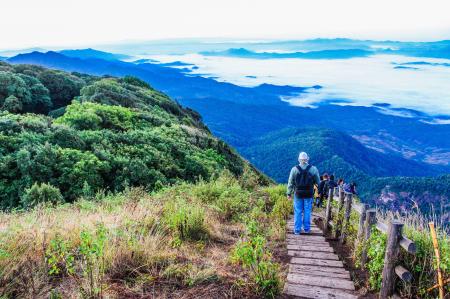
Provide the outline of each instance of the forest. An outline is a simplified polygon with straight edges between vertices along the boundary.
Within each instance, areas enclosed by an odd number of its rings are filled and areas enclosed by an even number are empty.
[[[0,158],[0,207],[4,209],[33,206],[46,197],[46,193],[57,194],[51,198],[71,202],[80,196],[105,192],[116,192],[132,186],[145,186],[149,192],[181,181],[194,182],[201,178],[206,179],[225,169],[236,175],[242,174],[247,164],[235,151],[222,141],[212,136],[195,111],[182,107],[162,93],[155,90],[146,83],[134,77],[115,78],[109,77],[98,77],[52,70],[36,66],[1,63],[0,68]]]

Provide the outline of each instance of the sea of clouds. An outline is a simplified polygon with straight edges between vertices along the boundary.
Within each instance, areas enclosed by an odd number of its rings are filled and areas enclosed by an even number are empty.
[[[199,54],[186,54],[182,55],[154,55],[150,58],[163,62],[181,61],[197,66],[190,73],[213,77],[220,81],[224,81],[243,86],[254,86],[264,83],[268,83],[280,85],[307,86],[321,85],[322,89],[312,89],[297,96],[287,97],[280,99],[297,106],[314,107],[324,102],[344,105],[371,106],[378,103],[390,104],[392,108],[402,108],[411,109],[437,116],[433,123],[438,124],[448,124],[450,113],[450,66],[445,66],[450,60],[392,55],[376,55],[362,58],[340,59],[329,60],[325,59],[254,59],[204,56]],[[434,63],[434,65],[414,65],[414,67],[397,67],[402,63],[419,61]],[[394,113],[404,117],[413,117],[410,112],[404,111],[392,110],[384,108],[380,112],[389,113]]]

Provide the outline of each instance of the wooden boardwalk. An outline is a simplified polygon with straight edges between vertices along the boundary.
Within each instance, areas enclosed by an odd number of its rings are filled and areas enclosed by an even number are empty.
[[[288,254],[291,258],[289,266],[289,271],[284,289],[283,294],[298,298],[322,298],[345,299],[358,298],[355,294],[355,287],[350,277],[349,273],[344,267],[342,262],[326,240],[321,230],[316,225],[312,224],[310,234],[293,235],[293,218],[287,222],[287,232],[286,239]]]

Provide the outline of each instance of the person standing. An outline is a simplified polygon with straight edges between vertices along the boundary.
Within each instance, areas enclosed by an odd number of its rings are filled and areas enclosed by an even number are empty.
[[[338,185],[335,181],[335,179],[334,175],[330,175],[329,179],[326,183],[324,188],[324,192],[326,189],[326,197],[330,196],[329,195],[330,189],[333,193],[336,187],[338,187]]]
[[[319,199],[316,203],[317,208],[318,207],[321,207],[323,203],[323,201],[325,197],[325,186],[329,178],[328,174],[326,173],[324,173],[321,178],[320,182],[318,186]]]
[[[288,181],[287,190],[287,196],[289,200],[292,200],[292,194],[294,194],[293,206],[294,208],[294,234],[300,234],[302,230],[306,233],[310,233],[310,229],[313,197],[314,195],[314,185],[320,185],[319,170],[314,166],[309,164],[309,157],[306,152],[301,152],[298,159],[299,163],[291,169]]]

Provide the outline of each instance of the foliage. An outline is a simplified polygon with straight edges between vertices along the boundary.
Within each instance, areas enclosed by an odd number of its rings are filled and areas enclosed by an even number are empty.
[[[90,298],[103,298],[103,279],[105,268],[104,254],[107,237],[106,230],[103,224],[98,224],[94,235],[89,230],[84,230],[80,232],[80,240],[79,253],[81,254],[82,262],[83,274],[87,279],[87,286],[83,286],[83,293]]]
[[[75,258],[71,250],[70,246],[66,240],[62,239],[61,235],[57,234],[49,243],[49,245],[45,253],[47,262],[49,269],[48,274],[51,275],[61,275],[59,274],[71,275],[75,273],[74,264],[74,260]]]
[[[271,254],[266,247],[266,240],[264,236],[258,233],[257,223],[253,220],[248,223],[247,230],[247,237],[237,243],[232,253],[231,257],[233,262],[241,264],[244,268],[250,269],[251,277],[258,289],[258,291],[263,297],[274,298],[278,295],[280,287],[279,270],[279,265],[271,261]]]
[[[43,183],[41,184],[36,183],[30,188],[25,190],[25,192],[21,200],[23,207],[33,207],[37,205],[42,203],[57,204],[62,202],[63,198],[61,194],[59,189],[51,185]]]
[[[204,285],[212,297],[220,296],[228,289],[235,295],[273,297],[281,286],[280,269],[271,253],[272,247],[280,245],[271,233],[273,225],[280,221],[270,207],[276,206],[276,200],[282,193],[282,188],[274,187],[248,189],[249,184],[246,180],[254,181],[252,170],[247,168],[250,173],[237,178],[227,170],[210,180],[194,184],[185,182],[150,193],[141,188],[128,187],[122,192],[93,194],[84,183],[84,196],[71,204],[52,206],[41,205],[27,211],[0,213],[0,295],[9,298],[31,298],[86,297],[95,298],[109,296],[117,297],[150,295],[152,290],[162,292],[194,292],[196,286]],[[227,258],[239,240],[243,245],[247,240],[251,240],[257,262],[238,270]],[[235,210],[227,220],[218,210],[215,201],[221,198],[231,198],[226,186],[233,186],[234,193],[246,195],[242,200],[251,203],[249,209]],[[248,285],[238,283],[248,278]]]
[[[368,249],[367,253],[368,259],[367,268],[369,272],[369,285],[372,290],[379,290],[381,287],[382,276],[382,272],[384,265],[384,260],[386,245],[386,236],[374,228],[372,230],[371,236],[368,242]]]
[[[120,191],[128,187],[145,186],[149,191],[182,181],[194,182],[202,178],[208,180],[223,169],[228,169],[234,176],[244,174],[244,168],[249,167],[249,173],[257,173],[229,146],[211,135],[194,111],[186,109],[138,79],[130,77],[122,78],[100,78],[78,74],[70,74],[33,66],[22,65],[8,66],[0,75],[0,102],[7,98],[8,111],[0,112],[0,209],[11,209],[20,205],[18,199],[23,197],[27,188],[31,188],[34,183],[48,183],[60,190],[65,202],[71,202],[87,193],[94,194],[101,190]],[[54,108],[63,107],[50,113],[54,116],[61,115],[55,119],[39,114],[15,114],[17,103],[14,97],[24,103],[37,102],[33,97],[36,88],[27,88],[28,84],[37,84],[38,79],[50,92]],[[224,217],[246,209],[242,196],[231,191],[217,200],[217,207],[223,211]],[[250,176],[254,181],[247,180],[249,188],[267,180],[262,175]],[[43,112],[32,108],[35,113]],[[232,196],[234,201],[227,202]],[[79,94],[78,100],[72,100]]]
[[[163,221],[169,229],[174,235],[176,240],[196,240],[204,239],[208,234],[205,224],[205,214],[201,207],[197,206],[197,205],[180,200],[176,201],[171,201],[166,203],[163,213]]]

